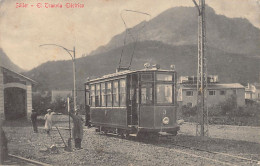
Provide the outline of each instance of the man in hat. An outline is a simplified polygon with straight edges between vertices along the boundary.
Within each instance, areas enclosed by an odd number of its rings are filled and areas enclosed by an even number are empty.
[[[45,128],[47,132],[48,136],[50,133],[51,128],[52,130],[52,118],[53,114],[51,109],[47,109],[47,113],[44,118],[45,122]]]
[[[69,114],[72,118],[73,119],[72,136],[75,142],[75,148],[77,149],[81,149],[81,142],[83,138],[83,121],[84,121],[82,117],[79,115],[79,111],[80,110],[76,109],[75,114],[71,112],[69,112]]]
[[[31,119],[33,127],[34,133],[38,133],[37,124],[37,115],[38,115],[36,111],[37,110],[32,109]]]

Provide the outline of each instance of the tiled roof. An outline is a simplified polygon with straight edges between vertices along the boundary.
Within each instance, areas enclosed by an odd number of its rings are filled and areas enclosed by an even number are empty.
[[[10,72],[15,74],[16,75],[17,75],[33,83],[33,84],[37,84],[37,82],[21,74],[11,70],[2,66],[0,66],[0,67],[4,69],[4,71]]]

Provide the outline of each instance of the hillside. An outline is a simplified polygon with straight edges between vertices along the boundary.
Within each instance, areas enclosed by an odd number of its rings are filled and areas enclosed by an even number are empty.
[[[169,69],[171,64],[175,64],[178,75],[196,75],[197,63],[197,45],[174,46],[168,45],[161,42],[153,41],[144,41],[138,43],[136,48],[134,57],[133,58],[132,69],[142,69],[144,63],[159,64],[164,69]],[[207,64],[209,74],[218,74],[221,82],[237,82],[245,84],[248,82],[254,82],[258,81],[258,71],[260,71],[260,58],[249,58],[241,54],[234,54],[213,48],[208,48],[207,54],[208,66]],[[105,53],[102,53],[77,59],[76,63],[77,71],[77,84],[79,89],[83,89],[83,84],[87,77],[93,78],[114,72],[118,65],[120,55],[122,47],[113,49]],[[57,61],[55,62],[48,62],[26,73],[27,76],[39,82],[43,89],[71,89],[72,85],[72,61]],[[122,60],[124,66],[126,66],[129,61],[133,46],[133,42],[125,47],[125,53]]]
[[[197,45],[197,9],[194,7],[176,7],[169,9],[147,22],[143,22],[139,24],[134,27],[129,29],[129,32],[134,36],[134,40],[128,32],[127,37],[126,43],[128,44],[132,42],[137,39],[139,41],[144,41],[149,40],[160,41],[166,44],[175,46],[184,45]],[[217,15],[214,10],[210,7],[206,5],[206,22],[207,44],[210,47],[216,48],[228,52],[238,54],[245,54],[249,56],[256,56],[260,57],[260,49],[259,45],[260,41],[260,30],[252,25],[247,19],[241,18],[229,18],[225,16],[221,15]],[[99,48],[90,54],[96,54],[109,51],[110,50],[118,47],[123,46],[125,36],[125,32],[114,36],[108,44]]]
[[[1,47],[0,50],[0,66],[2,66],[11,70],[15,71],[19,73],[20,72],[22,72],[25,71],[18,66],[13,63],[8,57],[5,53]]]

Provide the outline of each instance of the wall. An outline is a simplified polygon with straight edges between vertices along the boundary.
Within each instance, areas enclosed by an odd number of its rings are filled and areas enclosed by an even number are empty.
[[[27,100],[27,119],[30,119],[30,116],[32,112],[32,86],[30,82],[27,82],[26,85],[27,89],[26,94],[27,92],[27,98],[26,96]]]

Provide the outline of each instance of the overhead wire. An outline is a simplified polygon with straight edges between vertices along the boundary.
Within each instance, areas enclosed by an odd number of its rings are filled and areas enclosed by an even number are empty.
[[[121,52],[118,68],[122,67],[121,66],[122,59],[124,52],[124,48],[126,44],[127,35],[129,32],[129,34],[133,40],[134,42],[134,46],[133,51],[131,55],[130,62],[127,68],[128,70],[131,66],[132,62],[134,53],[135,53],[135,50],[138,38],[138,34],[137,32],[137,37],[135,38],[133,34],[131,32],[127,26],[127,25],[123,17],[123,12],[130,12],[146,15],[150,17],[151,19],[151,15],[147,13],[133,10],[125,9],[123,10],[122,10],[120,15],[123,22],[126,30],[125,29],[125,34],[124,38],[123,47],[121,51]],[[144,24],[140,29],[140,31],[144,28],[146,24]]]

